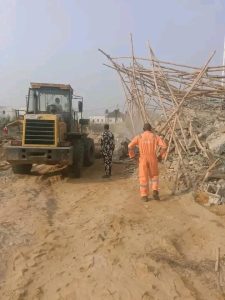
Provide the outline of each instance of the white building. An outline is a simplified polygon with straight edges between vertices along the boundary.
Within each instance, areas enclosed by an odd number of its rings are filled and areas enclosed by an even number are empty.
[[[108,117],[108,116],[104,119],[106,119],[106,123],[110,124],[121,123],[123,122],[123,119],[120,117],[117,118],[113,117]]]
[[[118,123],[122,123],[124,121],[125,115],[118,110],[120,109],[117,109],[112,112],[108,112],[106,115],[106,123],[113,124]]]
[[[124,121],[125,115],[122,113],[117,109],[112,112],[108,112],[104,115],[100,116],[91,116],[90,119],[90,123],[93,124],[103,124],[107,123],[109,124],[122,123]]]
[[[9,120],[9,121],[13,120],[16,116],[16,110],[14,108],[6,106],[0,106],[0,120],[4,121],[5,120]]]
[[[90,123],[93,124],[105,124],[106,122],[106,117],[104,116],[91,116],[90,119]]]

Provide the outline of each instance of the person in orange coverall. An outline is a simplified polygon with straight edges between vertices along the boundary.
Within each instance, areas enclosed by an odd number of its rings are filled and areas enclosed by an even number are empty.
[[[146,123],[143,128],[144,132],[134,138],[128,146],[129,152],[129,158],[135,158],[135,146],[138,146],[139,150],[139,171],[140,191],[141,197],[143,201],[148,201],[149,191],[149,181],[151,181],[151,186],[153,193],[153,200],[160,200],[159,195],[159,180],[158,161],[160,161],[165,157],[166,153],[167,146],[165,142],[157,135],[152,132],[152,128],[150,124]],[[160,148],[160,153],[157,158],[157,152]]]

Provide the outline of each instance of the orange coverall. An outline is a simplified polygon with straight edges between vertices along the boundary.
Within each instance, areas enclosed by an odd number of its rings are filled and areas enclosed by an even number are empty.
[[[145,131],[145,132],[135,137],[128,146],[129,150],[129,157],[134,159],[135,154],[134,149],[135,145],[139,147],[139,152],[140,156],[139,161],[139,170],[140,192],[141,196],[149,196],[149,181],[151,181],[151,186],[152,190],[158,191],[159,187],[159,177],[157,152],[160,147],[160,154],[163,159],[165,155],[167,147],[166,143],[157,135],[156,135],[150,131]]]

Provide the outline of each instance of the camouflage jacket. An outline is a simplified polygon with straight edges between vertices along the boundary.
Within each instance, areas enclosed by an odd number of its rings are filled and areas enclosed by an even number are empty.
[[[103,155],[112,155],[115,147],[115,143],[114,136],[112,133],[113,132],[108,131],[104,131],[101,138],[101,150]]]

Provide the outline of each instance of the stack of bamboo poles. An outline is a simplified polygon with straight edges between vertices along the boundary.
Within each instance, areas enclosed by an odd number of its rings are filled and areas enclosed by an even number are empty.
[[[132,124],[134,134],[137,134],[137,125],[134,120],[140,119],[141,123],[147,122],[151,123],[150,112],[159,112],[163,117],[164,121],[157,133],[163,136],[168,141],[168,147],[166,161],[171,152],[176,153],[177,165],[177,169],[174,173],[174,181],[173,194],[176,191],[178,182],[180,178],[185,178],[186,185],[187,189],[193,187],[193,179],[191,174],[188,170],[189,167],[186,162],[190,152],[189,143],[190,139],[194,140],[196,148],[209,160],[209,168],[211,161],[212,155],[208,149],[202,145],[193,127],[192,121],[187,113],[188,109],[197,103],[204,108],[204,104],[209,103],[213,105],[218,102],[222,104],[224,100],[225,88],[222,82],[223,78],[222,71],[225,71],[225,66],[210,67],[209,65],[215,53],[215,51],[210,57],[202,68],[183,65],[158,60],[149,43],[148,46],[148,58],[135,57],[133,42],[131,35],[131,56],[127,57],[112,57],[99,48],[99,51],[105,55],[111,64],[107,66],[116,70],[121,80],[125,95],[128,110]]]

